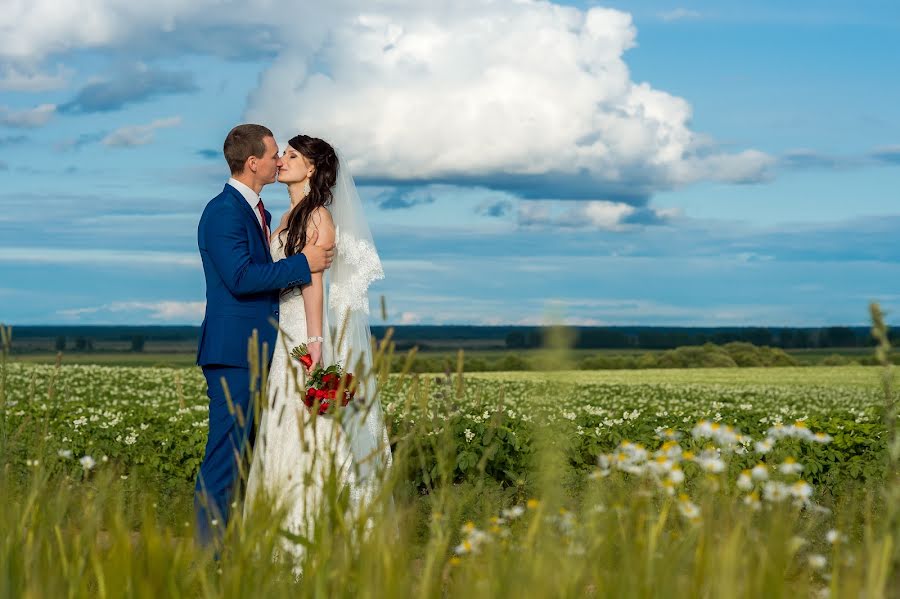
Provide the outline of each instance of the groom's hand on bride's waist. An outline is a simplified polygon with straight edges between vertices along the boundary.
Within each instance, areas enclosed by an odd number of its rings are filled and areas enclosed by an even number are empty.
[[[302,252],[306,258],[312,273],[321,272],[330,267],[335,253],[334,249],[335,247],[333,243],[327,246],[317,246],[318,235],[318,231],[313,231],[312,235],[303,249]]]

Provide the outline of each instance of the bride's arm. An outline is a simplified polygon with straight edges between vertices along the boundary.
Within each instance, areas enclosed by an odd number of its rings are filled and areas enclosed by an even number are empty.
[[[323,322],[324,272],[313,273],[311,283],[302,287],[301,291],[304,302],[307,327],[307,333],[309,337],[323,337]],[[330,213],[326,208],[320,207],[310,216],[310,223],[307,229],[307,238],[312,236],[313,231],[318,231],[318,239],[315,245],[327,247],[333,245],[335,238],[334,224]],[[308,343],[308,349],[314,365],[320,363],[322,354],[322,343],[318,342]]]

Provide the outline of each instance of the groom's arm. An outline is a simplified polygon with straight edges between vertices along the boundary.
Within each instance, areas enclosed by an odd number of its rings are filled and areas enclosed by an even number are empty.
[[[237,296],[268,292],[309,283],[311,279],[310,268],[306,257],[301,253],[274,263],[261,264],[252,262],[246,228],[240,219],[224,210],[209,213],[207,222],[200,232],[200,240],[201,249],[205,249],[216,270],[230,292]]]

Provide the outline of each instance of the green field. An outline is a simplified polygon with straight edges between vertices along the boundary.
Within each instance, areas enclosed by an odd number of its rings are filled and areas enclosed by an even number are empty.
[[[897,579],[896,509],[886,477],[885,396],[879,367],[720,368],[395,375],[382,379],[380,399],[391,429],[395,464],[384,484],[393,497],[390,510],[378,502],[374,528],[365,513],[348,520],[340,495],[323,511],[302,562],[303,578],[298,582],[290,562],[277,564],[266,558],[283,539],[270,506],[228,532],[224,565],[191,542],[191,493],[207,432],[205,382],[196,366],[167,367],[165,354],[107,354],[65,355],[59,367],[20,355],[3,367],[0,412],[2,531],[0,590],[1,596],[286,596],[451,597],[492,596],[715,597],[804,596],[890,596]],[[75,364],[79,357],[107,364]],[[750,478],[760,467],[766,478]],[[136,367],[121,366],[126,356]]]
[[[23,347],[11,356],[11,361],[27,363],[45,364],[88,365],[166,367],[173,368],[194,366],[195,360],[195,346],[193,342],[175,344],[148,343],[145,351],[137,352],[128,351],[124,343],[121,349],[112,351],[107,348],[84,352],[70,351],[59,353],[42,349]],[[583,349],[569,350],[561,357],[560,352],[541,349],[520,350],[492,349],[475,349],[467,348],[463,350],[466,361],[481,361],[491,369],[505,358],[512,356],[525,363],[529,369],[538,370],[560,368],[576,368],[586,358],[600,357],[611,358],[637,358],[645,354],[659,357],[663,350],[591,350]],[[871,358],[871,350],[863,348],[831,348],[827,349],[791,350],[785,352],[801,366],[821,365],[824,360],[839,358],[852,362]],[[420,358],[432,364],[450,364],[454,370],[460,352],[443,350],[419,352]]]

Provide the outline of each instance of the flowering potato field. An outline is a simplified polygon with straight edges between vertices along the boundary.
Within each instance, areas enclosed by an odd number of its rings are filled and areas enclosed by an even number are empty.
[[[0,480],[1,563],[0,596],[159,597],[333,596],[338,597],[764,597],[890,597],[898,581],[896,486],[885,484],[887,434],[877,368],[531,373],[383,377],[381,399],[395,442],[395,465],[372,509],[350,517],[343,504],[324,506],[301,563],[271,560],[282,536],[277,509],[267,505],[229,527],[223,558],[192,543],[188,505],[206,434],[205,384],[198,370],[83,366],[56,367],[13,363],[2,367],[0,438],[4,475]],[[155,480],[174,482],[178,499],[160,497],[158,489],[129,486]]]
[[[523,480],[534,459],[534,430],[553,428],[572,465],[586,469],[594,465],[599,454],[612,450],[625,440],[652,446],[663,430],[690,431],[699,420],[735,425],[746,437],[739,446],[735,468],[751,467],[758,461],[789,456],[804,463],[809,482],[831,486],[850,479],[864,480],[881,476],[884,436],[878,407],[882,402],[877,385],[877,369],[861,367],[831,368],[542,373],[499,373],[468,375],[463,379],[442,376],[390,377],[383,386],[381,399],[395,439],[415,430],[428,436],[452,438],[456,448],[456,479],[483,473],[510,485]],[[14,442],[7,444],[8,458],[21,466],[49,456],[63,468],[77,469],[74,459],[112,460],[125,472],[135,469],[166,478],[193,481],[200,463],[207,427],[205,383],[198,369],[170,369],[12,364],[7,365],[6,429]],[[753,443],[764,439],[771,428],[795,425],[826,434],[832,443],[783,443],[773,455]],[[427,484],[431,467],[416,473],[416,484]],[[436,459],[423,442],[425,460]]]

